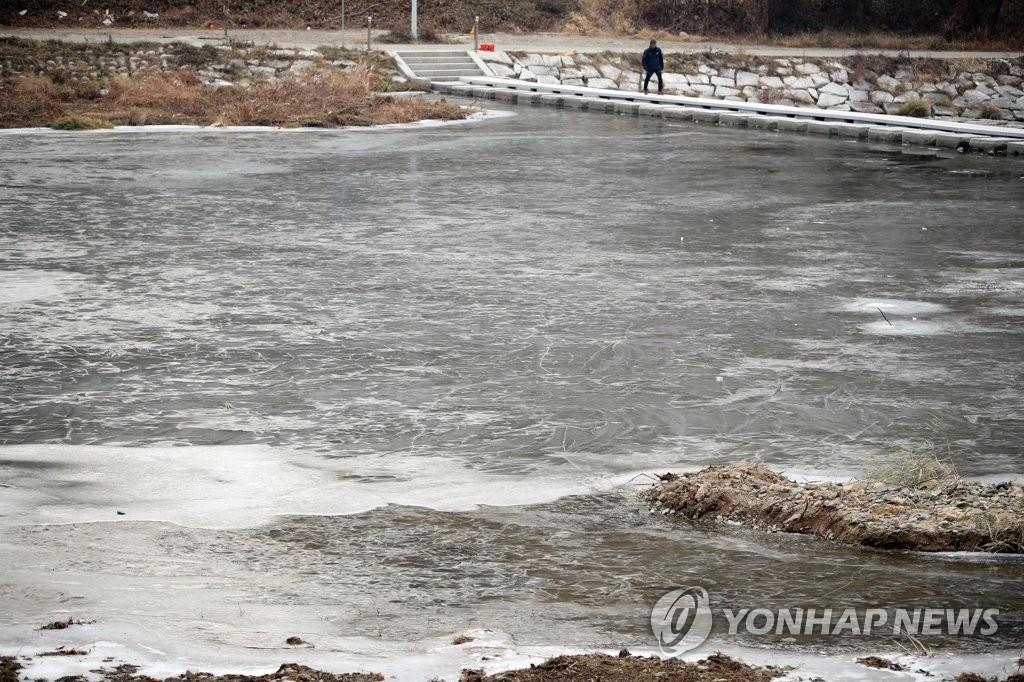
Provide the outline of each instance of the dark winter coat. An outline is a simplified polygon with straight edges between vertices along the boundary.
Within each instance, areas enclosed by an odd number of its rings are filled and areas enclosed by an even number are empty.
[[[662,72],[664,67],[664,62],[662,50],[658,47],[648,47],[643,53],[642,62],[644,70],[648,72]]]

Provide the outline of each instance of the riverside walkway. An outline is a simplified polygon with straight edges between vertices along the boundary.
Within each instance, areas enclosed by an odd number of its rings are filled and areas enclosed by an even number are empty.
[[[432,83],[433,89],[448,94],[518,103],[527,103],[631,115],[643,115],[731,126],[819,134],[827,136],[856,138],[895,143],[917,144],[967,150],[1024,155],[1024,129],[990,126],[945,120],[852,112],[674,95],[646,95],[642,93],[530,82],[503,78],[469,76],[452,83]]]

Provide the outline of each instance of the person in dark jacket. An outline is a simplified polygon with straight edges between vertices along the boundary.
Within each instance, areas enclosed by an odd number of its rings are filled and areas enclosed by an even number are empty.
[[[643,87],[644,94],[648,94],[649,83],[652,75],[657,75],[659,95],[663,92],[663,84],[662,73],[664,66],[664,60],[662,51],[657,45],[657,40],[652,38],[648,47],[643,53],[642,60],[642,64],[646,74]]]

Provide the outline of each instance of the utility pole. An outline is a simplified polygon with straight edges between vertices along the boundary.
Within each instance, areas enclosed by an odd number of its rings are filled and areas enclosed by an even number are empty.
[[[411,0],[411,35],[413,40],[418,39],[417,12],[417,0]]]
[[[346,15],[345,6],[345,0],[341,0],[341,47],[344,48],[345,42],[345,19]]]
[[[371,39],[372,19],[372,15],[367,15],[367,52],[369,53],[371,50]]]

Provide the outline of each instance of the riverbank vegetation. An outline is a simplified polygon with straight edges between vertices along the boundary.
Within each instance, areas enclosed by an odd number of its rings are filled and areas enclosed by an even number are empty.
[[[330,62],[317,53],[301,53],[286,50],[200,49],[185,45],[162,46],[142,44],[124,45],[97,43],[85,45],[6,39],[2,41],[5,57],[0,75],[0,128],[48,126],[68,130],[92,129],[124,125],[153,125],[168,124],[299,127],[336,127],[405,123],[426,119],[455,120],[464,118],[470,113],[457,105],[416,96],[397,96],[395,75],[374,62],[346,60],[342,54]]]
[[[581,34],[617,34],[654,33],[703,39],[712,38],[801,46],[907,49],[1017,49],[1024,46],[1024,0],[766,0],[487,0],[438,0],[418,6],[419,34],[441,40],[446,33],[466,34],[477,16],[483,31],[521,32],[551,31]],[[0,25],[28,27],[100,28],[108,26],[183,26],[224,29],[239,28],[298,28],[337,29],[342,22],[341,5],[334,0],[305,0],[301,3],[266,0],[194,0],[185,4],[167,0],[112,0],[98,7],[72,0],[23,0],[0,7]],[[348,0],[345,11],[348,28],[363,28],[371,15],[374,27],[402,35],[409,35],[410,18],[409,3],[382,3],[377,0]]]

